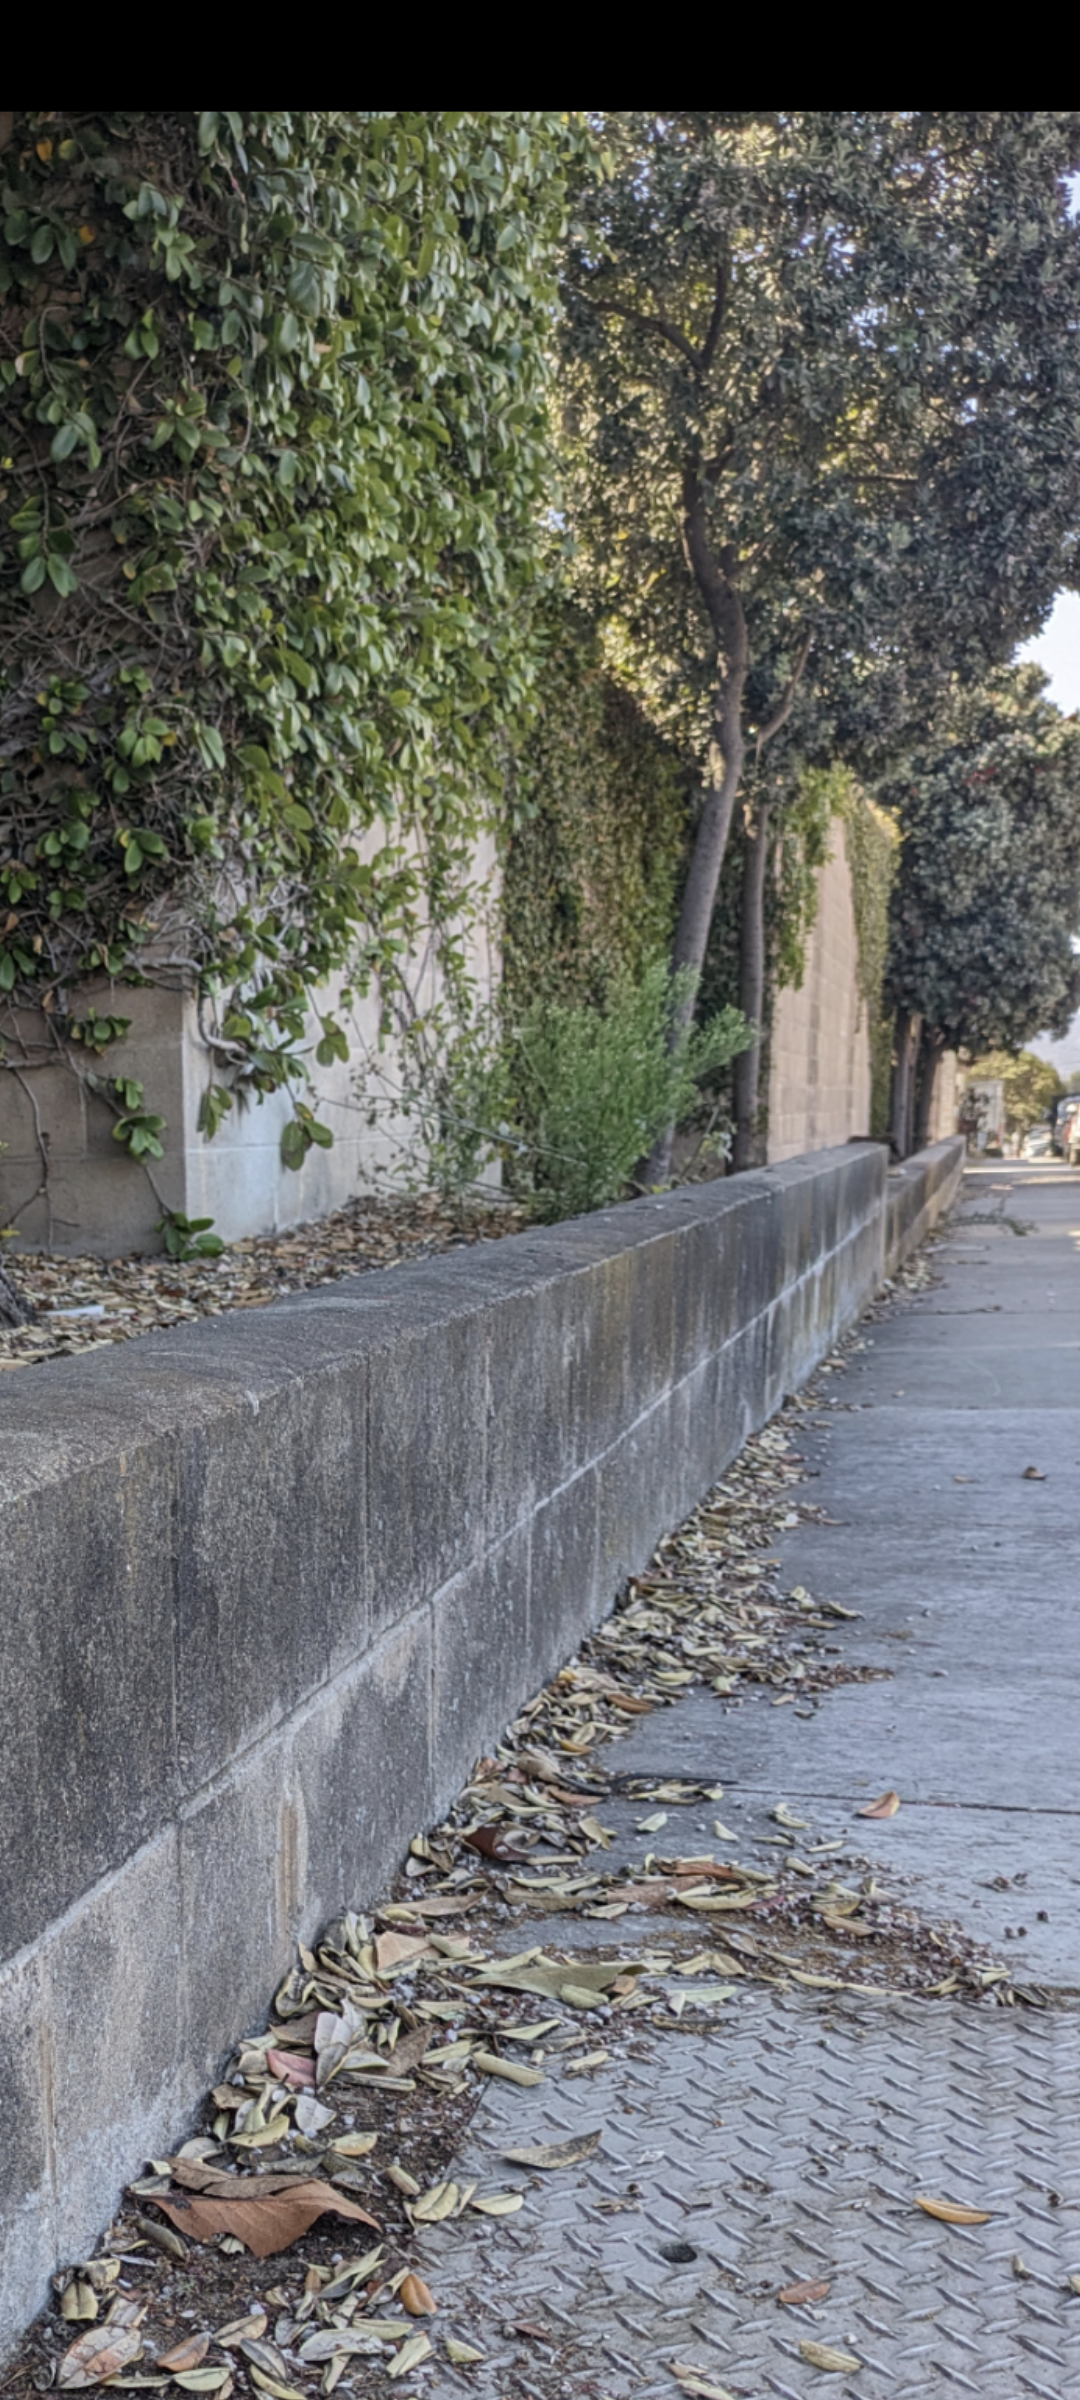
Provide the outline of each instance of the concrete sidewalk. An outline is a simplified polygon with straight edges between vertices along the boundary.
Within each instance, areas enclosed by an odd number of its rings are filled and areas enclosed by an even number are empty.
[[[802,2400],[822,2389],[881,2400],[958,2392],[999,2400],[1080,2394],[1080,1817],[1075,1499],[1080,1443],[1080,1178],[1059,1167],[996,1165],[972,1170],[947,1239],[931,1255],[938,1283],[868,1323],[844,1373],[826,1377],[800,1443],[824,1519],[782,1536],[782,1580],[860,1614],[842,1629],[844,1656],[888,1675],[785,1705],[764,1689],[723,1706],[705,1689],[642,1721],[618,1748],[622,1774],[722,1780],[722,1815],[746,1849],[777,1840],[777,1802],[813,1825],[806,1841],[837,1836],[904,1880],[926,1916],[955,1918],[1010,1959],[1015,1981],[1041,1987],[1049,2006],[1012,2010],[743,1988],[706,2033],[650,2036],[582,2082],[552,2064],[542,2090],[486,2097],[454,2172],[490,2176],[507,2145],[597,2128],[596,2156],[570,2176],[532,2177],[523,2214],[478,2233],[463,2220],[426,2235],[425,2264],[446,2305],[483,2319],[484,2362],[464,2375],[439,2369],[439,2393],[618,2396]],[[944,2225],[918,2212],[917,2193],[967,2200],[989,2212],[985,2225]],[[858,1805],[892,1786],[902,1797],[895,1819],[855,1824]],[[800,2308],[778,2304],[779,2288],[817,2277],[823,2294]],[[682,1813],[679,1834],[708,1841],[714,1808]]]

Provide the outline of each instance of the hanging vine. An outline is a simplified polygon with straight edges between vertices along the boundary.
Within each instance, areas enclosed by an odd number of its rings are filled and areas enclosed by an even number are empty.
[[[188,112],[35,112],[0,121],[0,628],[0,995],[42,1008],[61,1038],[100,1053],[125,1025],[88,978],[197,986],[214,1068],[201,1121],[211,1135],[243,1084],[259,1093],[302,1084],[304,1031],[328,977],[347,968],[361,988],[407,949],[420,917],[453,926],[506,741],[528,718],[536,659],[532,606],[550,464],[546,411],[549,330],[568,161],[583,135],[555,113]],[[141,1093],[115,1097],[119,1139],[150,1154],[159,1131]],[[329,1135],[298,1096],[282,1144],[289,1166]],[[345,1056],[348,1038],[338,1017],[322,1015],[318,1057]]]

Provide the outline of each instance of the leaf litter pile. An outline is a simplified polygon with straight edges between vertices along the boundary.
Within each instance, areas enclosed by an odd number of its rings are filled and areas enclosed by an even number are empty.
[[[21,1297],[36,1310],[35,1322],[10,1331],[0,1327],[0,1371],[96,1349],[149,1332],[238,1308],[262,1307],[287,1294],[331,1284],[345,1275],[417,1261],[450,1250],[521,1231],[522,1212],[504,1202],[454,1212],[432,1197],[357,1197],[327,1218],[272,1235],[249,1237],[226,1248],[219,1257],[179,1260],[163,1256],[124,1256],[108,1261],[93,1257],[21,1252],[11,1261]]]
[[[844,1844],[808,1841],[812,1829],[778,1803],[768,1868],[730,1856],[733,1837],[717,1816],[715,1850],[684,1856],[668,1833],[672,1809],[723,1801],[720,1785],[628,1776],[608,1762],[609,1745],[647,1712],[672,1705],[693,1685],[710,1687],[727,1707],[750,1685],[766,1686],[774,1704],[814,1705],[814,1694],[857,1676],[830,1640],[847,1611],[777,1587],[776,1532],[817,1511],[796,1500],[802,1460],[792,1441],[803,1411],[824,1406],[820,1383],[786,1406],[626,1592],[618,1610],[516,1720],[493,1757],[483,1758],[445,1823],[415,1838],[392,1896],[369,1915],[346,1912],[298,1959],[276,1993],[267,2031],[242,2041],[203,2107],[200,2129],[172,2155],[147,2162],[95,2255],[55,2277],[55,2304],[33,2326],[1,2387],[10,2395],[109,2388],[311,2400],[315,2394],[374,2395],[392,2381],[418,2397],[442,2364],[464,2381],[483,2357],[482,2298],[430,2290],[415,2253],[424,2228],[467,2213],[479,2224],[526,2210],[539,2179],[578,2167],[600,2143],[602,2127],[563,2142],[509,2146],[504,2176],[480,2185],[454,2178],[454,2154],[489,2077],[526,2091],[553,2077],[587,2079],[616,2054],[711,2029],[754,1983],[821,1992],[1013,2001],[1007,1973],[955,1927],[931,1927]],[[626,1802],[647,1809],[635,1828],[658,1842],[641,1863],[620,1863],[602,1813]],[[887,1818],[902,1804],[888,1791],[858,1814]],[[533,1938],[507,1955],[507,1941],[524,1926]],[[842,1368],[851,1336],[820,1374]],[[776,2298],[800,2305],[802,2286]]]

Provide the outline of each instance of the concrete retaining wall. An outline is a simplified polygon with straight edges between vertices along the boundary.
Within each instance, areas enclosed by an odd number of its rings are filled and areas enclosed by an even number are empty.
[[[940,1216],[953,1205],[963,1171],[966,1146],[962,1138],[952,1135],[889,1171],[887,1179],[884,1257],[886,1275],[892,1275],[905,1256],[924,1239]]]
[[[175,2139],[227,2046],[259,2017],[294,1942],[341,1905],[373,1898],[414,1832],[437,1817],[501,1725],[609,1609],[621,1585],[853,1318],[882,1276],[887,1212],[891,1250],[912,1238],[949,1189],[950,1163],[931,1151],[886,1196],[885,1151],[861,1144],[608,1212],[492,1246],[159,1335],[0,1382],[0,1692],[5,1740],[0,1802],[0,2349],[41,2302],[50,2268],[85,2254],[131,2171]]]

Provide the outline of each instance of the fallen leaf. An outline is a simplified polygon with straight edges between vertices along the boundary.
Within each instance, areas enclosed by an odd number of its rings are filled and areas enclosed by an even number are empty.
[[[733,2396],[727,2387],[723,2387],[691,2366],[673,2362],[671,2370],[685,2392],[693,2396],[693,2400],[733,2400]]]
[[[478,2050],[473,2053],[471,2064],[482,2073],[526,2087],[537,2086],[545,2080],[543,2073],[540,2069],[525,2066],[516,2061],[505,2060],[483,2050]]]
[[[734,1841],[738,1839],[738,1835],[726,1828],[718,1818],[714,1823],[714,1833],[717,1839],[728,1841]]]
[[[915,2205],[933,2218],[949,2224],[962,2225],[982,2224],[990,2221],[992,2212],[972,2207],[968,2205],[930,2197],[916,2196]]]
[[[368,2155],[375,2146],[378,2139],[376,2131],[362,2133],[348,2133],[335,2137],[331,2146],[333,2155],[352,2160]]]
[[[524,2204],[524,2196],[520,2193],[502,2193],[489,2196],[474,2197],[469,2204],[472,2209],[482,2214],[495,2217],[507,2216],[520,2210]]]
[[[208,2350],[210,2337],[206,2333],[191,2336],[157,2358],[157,2366],[170,2372],[177,2372],[191,2370],[200,2367]]]
[[[98,2326],[78,2337],[58,2364],[57,2383],[60,2389],[77,2389],[99,2385],[112,2375],[120,2373],[140,2356],[142,2349],[142,2336],[136,2329]]]
[[[306,2396],[299,2387],[290,2383],[282,2378],[269,2375],[254,2365],[250,2365],[248,2371],[250,2379],[257,2389],[270,2395],[272,2400],[306,2400]]]
[[[790,1830],[805,1830],[809,1828],[809,1821],[800,1819],[787,1809],[786,1804],[780,1803],[771,1812],[773,1820],[783,1827]]]
[[[637,1822],[637,1831],[652,1834],[661,1830],[668,1821],[666,1812],[658,1811],[648,1817],[642,1819]]]
[[[443,2181],[424,2192],[411,2204],[410,2213],[416,2223],[437,2223],[454,2214],[458,2207],[460,2195],[457,2184],[452,2181]]]
[[[414,2272],[410,2272],[404,2278],[399,2288],[398,2297],[401,2304],[412,2317],[436,2313],[437,2305],[426,2282]]]
[[[808,2363],[825,2372],[857,2372],[863,2362],[849,2353],[808,2339],[799,2343],[799,2354]]]
[[[408,2197],[417,2197],[422,2188],[418,2180],[396,2162],[392,2162],[384,2170],[387,2177],[394,2185]]]
[[[447,2337],[445,2344],[446,2355],[451,2364],[460,2365],[478,2363],[484,2360],[486,2354],[475,2346],[452,2337]]]
[[[89,2281],[76,2277],[66,2287],[61,2297],[60,2312],[63,2319],[69,2322],[91,2322],[96,2320],[99,2312],[97,2295]]]
[[[1080,2296],[1080,2273],[1069,2274],[1067,2281],[1067,2287],[1075,2294]]]
[[[426,2334],[415,2334],[404,2343],[394,2359],[387,2367],[387,2374],[392,2379],[396,2379],[409,2372],[431,2354],[432,2346],[430,2339]]]
[[[1023,1470],[1022,1479],[1029,1480],[1047,1480],[1046,1473],[1033,1465],[1029,1465]]]
[[[244,2317],[230,2321],[213,2335],[214,2341],[220,2347],[230,2348],[236,2346],[245,2338],[258,2338],[265,2332],[268,2319],[265,2311],[259,2309]]]
[[[299,2089],[313,2090],[315,2085],[315,2068],[313,2060],[301,2052],[267,2048],[266,2061],[269,2072],[279,2081],[284,2081]]]
[[[1029,2278],[1033,2272],[1020,2253],[1012,2254],[1011,2263],[1011,2269],[1016,2278]]]
[[[602,2128],[563,2140],[535,2145],[525,2145],[506,2150],[501,2154],[507,2163],[533,2168],[556,2169],[581,2163],[595,2152],[602,2138]]]
[[[811,2280],[794,2284],[781,2290],[777,2296],[780,2303],[791,2306],[797,2306],[827,2298],[831,2288],[830,2282],[826,2280]]]
[[[532,1854],[515,1848],[508,1843],[504,1830],[496,1825],[481,1825],[463,1836],[464,1843],[482,1856],[498,1862],[530,1863]]]
[[[569,2063],[564,2071],[571,2077],[592,2071],[609,2062],[610,2052],[606,2049],[599,2049],[587,2053]]]
[[[893,1790],[889,1790],[880,1796],[877,1800],[858,1809],[855,1813],[862,1818],[879,1820],[894,1817],[901,1805],[899,1795]]]
[[[257,2179],[235,2178],[246,2188],[237,2197],[195,2196],[184,2206],[163,2197],[156,2204],[194,2241],[207,2244],[221,2234],[237,2237],[254,2256],[264,2258],[291,2247],[323,2213],[328,2211],[379,2230],[378,2221],[322,2179],[292,2180],[288,2189],[265,2196],[250,2189]]]
[[[191,2370],[173,2372],[172,2381],[183,2390],[196,2393],[218,2393],[226,2386],[232,2389],[232,2376],[229,2366],[212,2365]]]
[[[336,2111],[316,2098],[312,2090],[304,2090],[297,2099],[295,2110],[295,2121],[297,2129],[309,2138],[317,2135],[333,2122]]]
[[[380,1976],[391,1973],[401,1966],[413,1964],[428,1951],[428,1942],[424,1934],[414,1935],[394,1931],[378,1935],[375,1944],[375,1957],[377,1970]]]

